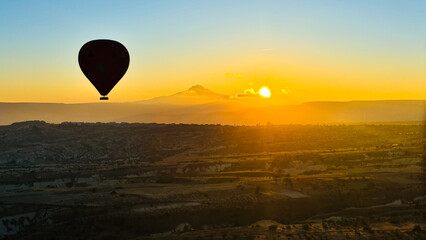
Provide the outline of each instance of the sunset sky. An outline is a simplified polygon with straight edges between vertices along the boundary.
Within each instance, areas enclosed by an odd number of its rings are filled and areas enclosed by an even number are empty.
[[[337,100],[426,99],[426,1],[337,1],[268,1],[262,0],[162,1],[16,1],[0,0],[0,102],[97,102],[100,95],[80,70],[77,59],[78,51],[84,43],[94,39],[111,39],[124,43],[130,54],[130,66],[125,76],[109,94],[111,101],[135,101],[178,92],[199,84],[216,92],[235,96],[252,87],[256,92],[264,85],[271,90],[271,99],[278,99],[285,103],[299,103],[308,101]]]

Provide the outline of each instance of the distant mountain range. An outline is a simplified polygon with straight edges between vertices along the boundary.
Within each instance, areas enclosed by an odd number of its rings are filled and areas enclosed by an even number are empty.
[[[57,123],[70,121],[75,122],[142,122],[175,123],[220,124],[229,124],[248,125],[265,124],[269,122],[273,124],[310,124],[368,122],[417,121],[425,121],[426,100],[396,100],[374,101],[324,102],[309,102],[297,105],[260,105],[248,104],[243,101],[224,95],[216,93],[197,84],[185,91],[168,96],[164,96],[142,101],[127,103],[115,103],[107,102],[74,104],[52,103],[0,103],[0,125],[10,124],[14,122],[33,120],[43,120],[48,122]]]

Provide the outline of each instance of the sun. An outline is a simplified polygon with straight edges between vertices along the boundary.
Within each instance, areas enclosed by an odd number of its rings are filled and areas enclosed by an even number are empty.
[[[259,91],[259,93],[262,97],[269,98],[271,95],[270,90],[266,87],[262,87]]]

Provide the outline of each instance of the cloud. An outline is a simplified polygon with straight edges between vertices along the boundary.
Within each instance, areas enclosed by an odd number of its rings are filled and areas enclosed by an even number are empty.
[[[281,92],[285,95],[290,94],[292,92],[288,87],[284,87],[286,88],[281,89]]]
[[[243,75],[240,73],[232,74],[234,73],[226,72],[225,75],[227,77],[232,77],[241,78]]]
[[[243,91],[245,92],[236,94],[236,97],[242,98],[249,97],[259,97],[258,91],[257,93],[253,88],[250,88],[245,90]]]

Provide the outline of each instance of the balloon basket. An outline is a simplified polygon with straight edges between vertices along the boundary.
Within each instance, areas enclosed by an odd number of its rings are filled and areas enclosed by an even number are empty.
[[[99,100],[108,100],[109,98],[105,96],[103,96],[99,98],[101,99]]]

